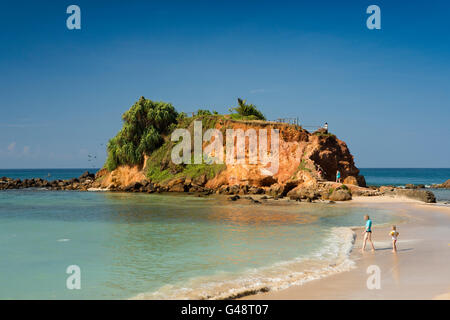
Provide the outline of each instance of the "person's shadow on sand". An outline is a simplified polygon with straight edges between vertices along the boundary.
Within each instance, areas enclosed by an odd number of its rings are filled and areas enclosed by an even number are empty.
[[[376,248],[375,251],[383,251],[388,250],[392,251],[392,247],[387,247],[385,248]],[[415,250],[412,248],[407,248],[403,249],[397,249],[397,252],[401,252]]]

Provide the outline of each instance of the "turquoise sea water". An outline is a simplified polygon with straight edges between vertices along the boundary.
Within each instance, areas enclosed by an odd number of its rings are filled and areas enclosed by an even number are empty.
[[[291,207],[280,202],[270,205],[252,205],[243,200],[236,203],[212,197],[206,198],[184,195],[170,195],[53,191],[25,189],[0,191],[0,295],[0,299],[79,299],[174,298],[222,298],[246,291],[268,287],[276,289],[350,268],[352,263],[347,259],[353,236],[347,227],[363,224],[363,214],[370,214],[375,224],[390,223],[393,217],[381,210],[354,207],[350,204],[298,204]],[[434,173],[433,179],[419,169],[361,169],[369,184],[441,183],[448,178],[448,168]],[[56,179],[65,179],[78,176],[87,169],[34,170],[0,170],[0,176],[15,174],[14,178],[30,178],[50,174]],[[81,290],[66,289],[67,268],[71,264],[81,268]]]
[[[0,192],[0,298],[82,299],[123,299],[145,294],[152,298],[168,298],[175,297],[190,298],[226,296],[250,288],[286,286],[292,280],[303,281],[307,275],[301,274],[307,269],[317,271],[313,276],[321,276],[331,264],[344,263],[351,239],[344,226],[361,225],[363,216],[368,210],[338,205],[303,204],[293,207],[281,205],[272,206],[231,203],[225,200],[187,196],[31,190],[12,190]],[[66,267],[77,264],[81,270],[81,290],[67,290],[66,285]],[[388,222],[390,218],[381,212],[370,212],[377,223]]]
[[[93,173],[97,172],[100,169],[96,168],[71,168],[67,169],[0,169],[0,177],[8,177],[14,179],[22,179],[39,178],[44,179],[49,181],[54,180],[64,180],[73,178],[78,177],[86,171]]]
[[[422,184],[429,186],[442,183],[449,179],[450,179],[450,168],[361,168],[360,170],[361,174],[365,176],[366,181],[368,185],[373,185],[377,186],[386,185],[403,186],[407,184]],[[450,190],[440,189],[430,189],[435,195],[438,201],[450,201]]]
[[[444,183],[448,179],[450,179],[450,168],[360,168],[360,173],[365,176],[367,184],[379,186],[382,185],[390,185],[401,186],[407,184],[423,184],[428,185]]]

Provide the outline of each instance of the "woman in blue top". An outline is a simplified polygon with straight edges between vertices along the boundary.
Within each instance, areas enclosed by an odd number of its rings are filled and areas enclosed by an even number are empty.
[[[373,253],[375,250],[374,245],[371,238],[372,231],[371,229],[372,225],[372,221],[369,216],[370,215],[365,215],[364,218],[366,221],[365,229],[363,233],[364,238],[363,243],[362,252],[366,251],[365,250],[367,240],[369,240],[371,244],[372,249]]]
[[[339,170],[337,170],[336,177],[336,182],[339,183],[341,182],[341,174]]]

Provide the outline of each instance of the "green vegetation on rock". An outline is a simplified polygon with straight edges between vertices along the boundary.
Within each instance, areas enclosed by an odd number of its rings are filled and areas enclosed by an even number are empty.
[[[210,180],[226,168],[226,164],[208,164],[204,163],[200,164],[182,164],[176,165],[171,160],[171,152],[175,143],[171,141],[167,141],[157,150],[152,153],[148,159],[146,165],[146,174],[149,180],[153,182],[158,183],[177,178],[181,178],[181,177],[194,179],[203,175],[204,175]]]
[[[266,119],[263,114],[259,111],[255,105],[251,104],[247,104],[245,100],[238,98],[238,106],[233,108],[230,108],[230,112],[237,112],[231,114],[231,118],[235,120],[266,120]]]
[[[305,159],[302,159],[299,166],[298,170],[312,172],[312,170],[310,168],[306,167],[307,163],[306,163]]]
[[[122,128],[116,136],[109,141],[107,146],[108,156],[106,162],[106,167],[110,172],[118,166],[123,164],[136,165],[143,163],[144,154],[149,154],[161,146],[164,140],[162,134],[166,133],[173,123],[175,123],[178,115],[175,109],[171,104],[163,102],[155,102],[141,97],[130,109],[123,114],[122,119],[124,123]]]
[[[204,131],[215,127],[219,121],[228,120],[266,120],[263,115],[253,104],[246,104],[245,100],[238,99],[238,107],[230,109],[232,115],[221,115],[214,111],[199,109],[194,117],[188,117],[184,112],[178,113],[171,104],[163,102],[155,102],[142,97],[122,116],[123,127],[115,137],[110,140],[107,147],[108,155],[105,166],[110,172],[121,165],[143,165],[147,176],[152,182],[161,182],[182,177],[194,179],[203,175],[209,180],[226,168],[226,164],[174,164],[171,160],[171,152],[176,142],[170,141],[170,133],[179,128],[188,129],[193,137],[193,121],[200,120]],[[148,156],[148,161],[144,164],[144,155]],[[224,135],[227,127],[225,126],[221,130]]]

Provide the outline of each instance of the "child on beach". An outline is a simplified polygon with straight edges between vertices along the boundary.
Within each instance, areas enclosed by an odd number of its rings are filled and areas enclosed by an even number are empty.
[[[372,221],[369,216],[370,215],[365,215],[364,218],[366,221],[365,229],[363,233],[364,238],[363,243],[362,252],[366,251],[365,250],[367,239],[371,243],[372,251],[374,252],[375,250],[374,245],[371,238],[372,232],[371,228],[372,226]]]
[[[393,252],[396,253],[397,251],[397,249],[396,244],[399,233],[397,230],[395,224],[394,226],[393,224],[392,229],[389,234],[390,234],[392,238]]]

